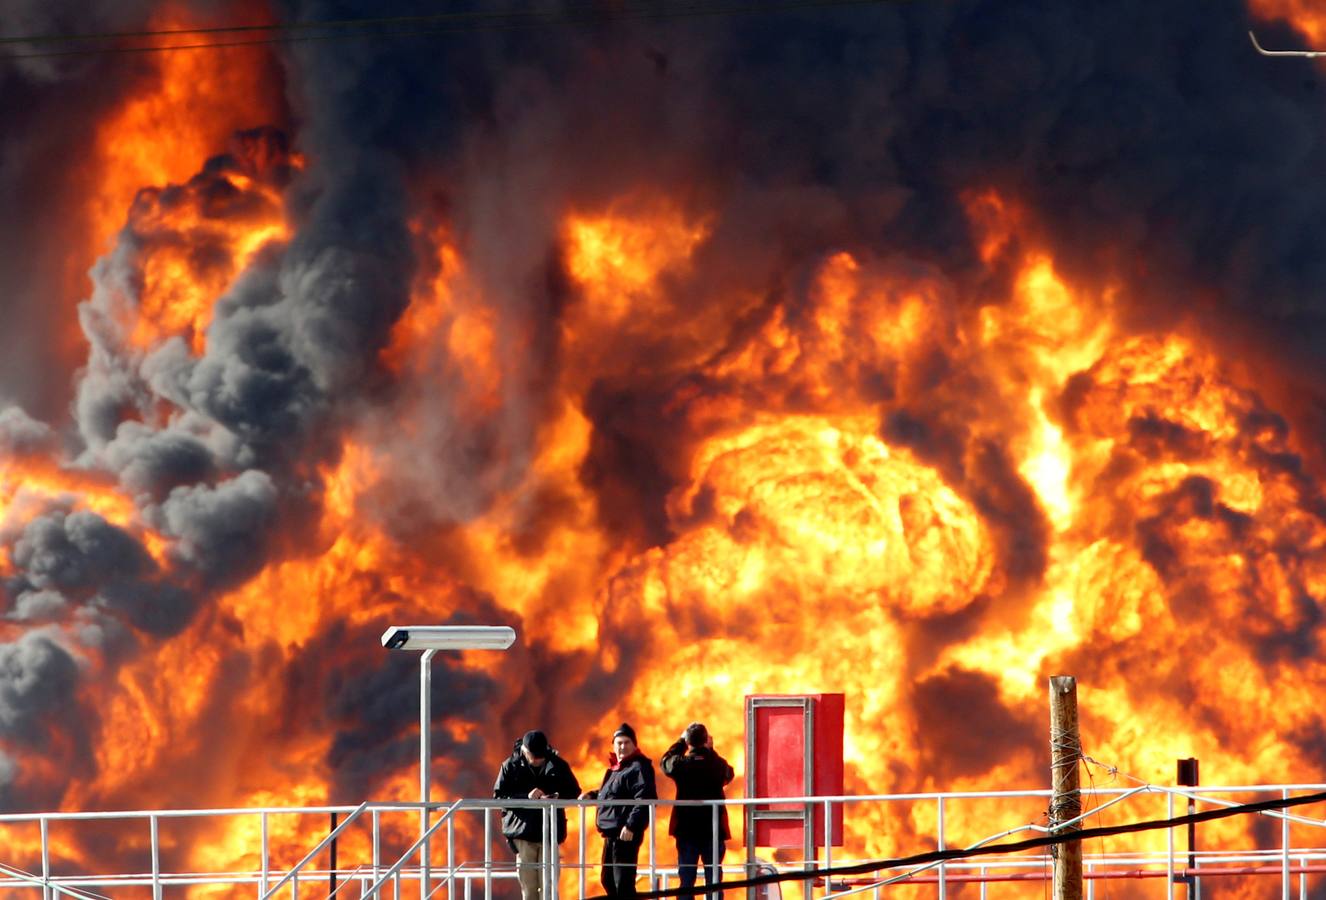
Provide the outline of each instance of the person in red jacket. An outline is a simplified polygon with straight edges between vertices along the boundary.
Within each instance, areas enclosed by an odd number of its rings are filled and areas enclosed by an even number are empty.
[[[636,893],[636,871],[641,843],[649,821],[649,805],[616,804],[598,806],[595,824],[603,840],[601,882],[608,897],[623,900],[634,900]],[[614,800],[639,799],[657,799],[653,762],[638,750],[634,728],[624,722],[613,734],[613,752],[609,757],[609,765],[599,789],[584,791],[581,799]]]
[[[676,799],[681,800],[725,800],[724,787],[734,779],[733,768],[713,748],[713,741],[704,724],[696,722],[687,727],[679,740],[666,751],[661,760],[662,771],[676,783]],[[721,866],[730,832],[726,808],[719,808],[717,820],[719,830],[717,843],[714,832],[714,810],[709,806],[678,806],[673,809],[668,832],[676,841],[680,888],[693,888],[697,878],[697,861],[703,859],[705,866],[705,883],[711,888],[722,882]]]

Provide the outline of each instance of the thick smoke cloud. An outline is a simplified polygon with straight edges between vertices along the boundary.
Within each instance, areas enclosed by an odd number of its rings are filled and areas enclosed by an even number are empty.
[[[49,709],[70,706],[77,681],[77,666],[67,650],[39,632],[30,632],[14,642],[0,645],[0,735],[12,740],[39,742],[41,729],[38,724]]]
[[[32,630],[11,641],[0,644],[0,740],[6,749],[0,752],[0,800],[8,807],[27,803],[48,805],[57,801],[67,786],[66,778],[60,777],[57,783],[27,784],[20,789],[14,782],[22,770],[22,756],[38,753],[58,770],[85,771],[91,760],[90,738],[93,728],[88,714],[76,697],[80,677],[77,662],[67,649],[45,630]]]
[[[243,580],[260,566],[277,520],[278,491],[267,473],[250,470],[215,486],[203,485],[175,488],[155,515],[162,532],[176,539],[175,552],[180,559],[199,571],[210,585],[233,584]]]
[[[8,588],[14,599],[12,617],[22,621],[58,621],[57,616],[73,605],[82,605],[126,617],[135,627],[155,636],[175,635],[191,617],[197,597],[164,581],[158,566],[136,538],[92,512],[56,513],[31,519],[12,546],[11,559],[22,574],[10,580]]]
[[[0,455],[10,457],[29,456],[53,450],[54,436],[52,429],[44,423],[32,418],[19,407],[11,406],[0,410]]]

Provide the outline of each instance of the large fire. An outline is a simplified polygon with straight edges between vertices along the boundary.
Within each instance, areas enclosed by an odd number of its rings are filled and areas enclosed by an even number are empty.
[[[511,622],[521,637],[510,655],[467,654],[443,664],[435,798],[482,794],[515,735],[545,727],[585,782],[596,780],[612,726],[629,719],[656,756],[692,718],[704,720],[741,775],[744,694],[831,691],[847,694],[846,779],[850,794],[1046,785],[1045,676],[1078,676],[1086,752],[1131,778],[1170,783],[1176,757],[1198,756],[1208,784],[1316,780],[1326,668],[1316,640],[1326,586],[1326,494],[1293,422],[1194,320],[1152,330],[1127,315],[1140,288],[1120,275],[1070,276],[1045,237],[1054,226],[1008,192],[973,182],[961,199],[981,275],[960,277],[856,242],[793,252],[772,278],[718,258],[725,226],[719,204],[648,182],[555,203],[546,235],[548,301],[533,312],[493,285],[491,248],[422,191],[402,202],[409,278],[385,277],[373,302],[341,319],[321,315],[364,274],[353,254],[299,243],[321,213],[310,199],[325,160],[292,149],[268,53],[161,55],[158,89],[142,91],[97,128],[96,179],[79,233],[97,282],[78,319],[89,348],[76,390],[74,428],[0,409],[0,569],[5,665],[42,682],[68,704],[56,719],[16,699],[18,730],[0,732],[7,803],[79,809],[338,803],[413,795],[412,661],[387,658],[375,638],[388,622]],[[849,815],[849,850],[863,856],[913,852],[936,823],[920,810]],[[200,867],[252,867],[254,824],[178,838],[172,852]],[[276,857],[290,862],[310,843],[308,827],[286,822],[272,831]],[[950,842],[976,839],[1012,824],[993,815],[948,821]],[[1323,42],[1320,16],[1268,1],[1258,15],[1290,16],[1308,39]],[[370,221],[340,222],[357,252],[380,237]],[[62,838],[55,852],[76,861],[99,850]],[[1221,834],[1253,836],[1248,823],[1228,821]],[[291,305],[313,283],[314,307]],[[8,837],[30,857],[32,834]]]

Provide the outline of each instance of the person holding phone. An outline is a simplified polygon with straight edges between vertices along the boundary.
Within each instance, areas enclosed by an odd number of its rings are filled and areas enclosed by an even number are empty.
[[[550,745],[543,731],[530,730],[515,744],[512,755],[502,764],[492,793],[495,799],[574,799],[580,794],[580,785],[571,768]],[[543,862],[543,809],[527,807],[503,809],[502,831],[517,859],[517,873],[523,900],[541,900],[541,870]],[[567,833],[566,810],[558,808],[556,812],[558,845],[565,840]]]

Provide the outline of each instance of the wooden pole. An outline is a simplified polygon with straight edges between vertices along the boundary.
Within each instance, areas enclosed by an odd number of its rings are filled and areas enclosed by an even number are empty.
[[[1082,826],[1078,820],[1082,811],[1079,776],[1081,753],[1075,678],[1071,676],[1052,676],[1049,680],[1049,695],[1051,714],[1050,738],[1052,758],[1052,783],[1053,795],[1049,811],[1050,827],[1055,834],[1080,831]],[[1081,900],[1083,893],[1082,853],[1080,840],[1052,846],[1053,870],[1053,900]],[[1060,828],[1063,822],[1073,823]]]

